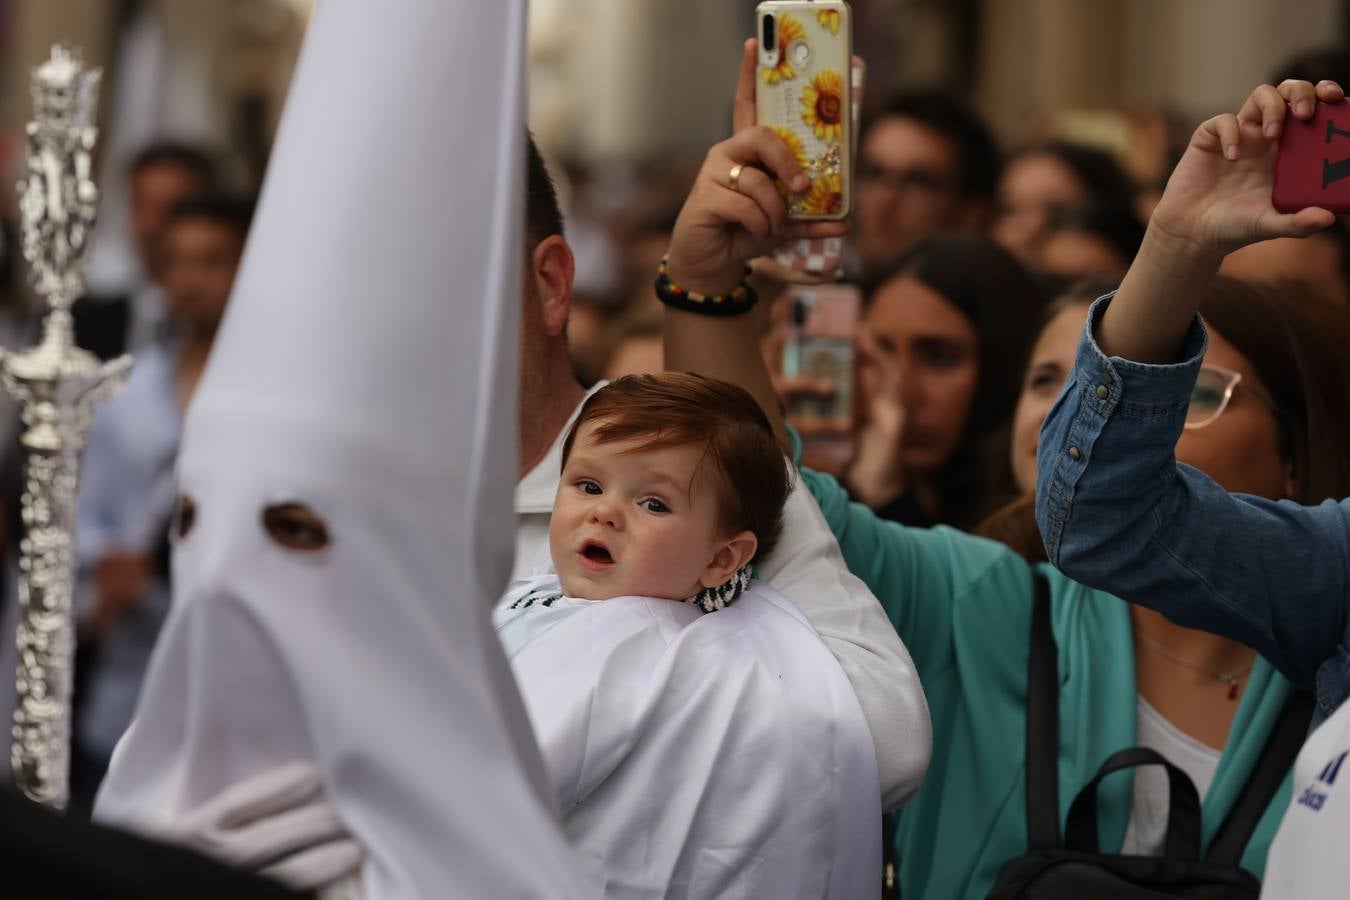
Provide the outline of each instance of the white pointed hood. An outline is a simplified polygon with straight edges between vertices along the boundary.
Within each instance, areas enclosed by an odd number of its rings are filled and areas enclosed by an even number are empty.
[[[369,851],[364,878],[369,897],[568,897],[580,894],[521,702],[489,622],[489,606],[506,582],[511,558],[520,275],[523,264],[522,0],[323,0],[307,37],[230,310],[189,415],[179,465],[180,489],[196,510],[174,552],[175,604],[152,660],[135,723],[120,746],[98,805],[99,818],[142,828],[163,828],[228,785],[297,757],[315,760],[340,818]],[[329,545],[316,553],[288,549],[262,523],[265,509],[301,503],[324,521]]]

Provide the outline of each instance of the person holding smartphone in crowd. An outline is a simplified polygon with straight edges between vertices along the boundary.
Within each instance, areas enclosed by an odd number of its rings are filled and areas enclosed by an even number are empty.
[[[1272,849],[1265,888],[1269,897],[1343,897],[1350,859],[1345,852],[1350,823],[1350,685],[1350,499],[1307,506],[1227,492],[1203,473],[1178,463],[1172,450],[1183,428],[1208,337],[1196,307],[1226,253],[1261,240],[1307,237],[1335,223],[1332,211],[1314,206],[1283,214],[1272,205],[1272,182],[1281,134],[1314,117],[1319,104],[1343,104],[1345,92],[1335,82],[1290,81],[1256,88],[1237,114],[1218,115],[1197,128],[1150,221],[1145,241],[1118,292],[1097,302],[1088,318],[1069,383],[1046,420],[1039,446],[1038,521],[1050,561],[1075,578],[1161,612],[1177,623],[1222,634],[1256,649],[1285,676],[1315,693],[1313,728],[1296,764],[1292,798]],[[1325,154],[1330,162],[1350,156],[1350,138],[1327,128]],[[1238,381],[1229,402],[1247,403],[1254,395]],[[1290,477],[1305,477],[1307,461],[1295,459]],[[1343,471],[1350,466],[1350,453],[1327,463]]]
[[[1274,771],[1272,793],[1256,800],[1258,818],[1238,862],[1253,894],[1275,831],[1290,797],[1290,764],[1309,717],[1306,705],[1298,722],[1291,684],[1247,648],[1225,641],[1211,641],[1213,652],[1225,656],[1225,670],[1214,678],[1185,678],[1147,642],[1196,637],[1132,612],[1118,598],[1072,580],[1048,566],[1033,566],[1006,547],[950,529],[904,528],[849,502],[834,480],[803,468],[802,476],[838,539],[850,568],[872,587],[912,652],[931,703],[935,762],[920,793],[900,812],[896,846],[902,896],[983,898],[1031,846],[1028,811],[1047,808],[1062,823],[1073,799],[1115,753],[1142,743],[1175,762],[1181,745],[1197,750],[1179,761],[1202,782],[1197,841],[1210,848],[1236,808],[1247,803],[1259,759],[1288,737],[1293,744]],[[667,263],[669,277],[692,290],[719,296],[738,282],[746,260],[766,251],[790,221],[776,192],[761,190],[759,177],[732,193],[726,173],[736,164],[780,171],[784,154],[773,135],[752,127],[753,57],[747,52],[738,89],[738,134],[711,150],[676,227]],[[754,341],[759,312],[714,316],[667,304],[666,365],[736,382],[752,390],[775,425],[782,426],[779,402],[760,357],[735,350]],[[1053,767],[1057,801],[1029,790],[1028,713],[1032,693],[1028,676],[1038,580],[1043,578],[1059,676],[1055,701],[1062,724]],[[1164,868],[1177,864],[1156,813],[1158,795],[1140,769],[1131,789],[1123,779],[1106,783],[1098,801],[1102,855],[1128,854]],[[1268,421],[1231,419],[1222,426],[1198,430],[1184,452],[1228,482],[1259,476],[1281,497],[1288,452],[1255,461],[1239,449],[1246,442],[1279,445],[1277,425]],[[1232,348],[1211,361],[1248,372],[1249,385],[1305,356],[1336,361],[1336,353],[1317,344],[1315,331],[1278,349],[1273,367],[1251,361],[1264,344],[1238,337]],[[1315,422],[1290,425],[1291,447],[1313,448],[1299,455],[1329,466],[1335,443],[1311,438],[1320,426]],[[1280,312],[1234,285],[1235,300],[1214,296],[1214,302],[1276,326]],[[1289,395],[1313,393],[1308,382],[1297,382]],[[1173,717],[1160,724],[1159,705]]]

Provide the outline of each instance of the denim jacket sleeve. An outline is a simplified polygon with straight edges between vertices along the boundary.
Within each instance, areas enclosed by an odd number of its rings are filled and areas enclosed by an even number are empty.
[[[1350,692],[1350,653],[1346,649],[1350,591],[1350,503],[1331,501],[1312,507],[1228,493],[1202,473],[1175,460],[1175,445],[1183,430],[1190,394],[1209,339],[1198,317],[1186,337],[1180,363],[1150,366],[1103,355],[1093,336],[1110,295],[1092,306],[1069,381],[1043,425],[1038,452],[1037,519],[1051,562],[1075,580],[1161,612],[1180,624],[1214,632],[1254,647],[1294,683],[1316,690],[1320,718],[1331,713]]]

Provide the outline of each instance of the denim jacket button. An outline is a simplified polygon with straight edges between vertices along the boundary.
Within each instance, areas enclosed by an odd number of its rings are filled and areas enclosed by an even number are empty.
[[[1109,396],[1109,388],[1104,385],[1100,385],[1096,390],[1096,394],[1098,398],[1105,399]]]
[[[1082,455],[1080,450],[1076,447],[1070,447],[1068,451],[1068,455],[1074,460],[1076,461],[1080,460]]]

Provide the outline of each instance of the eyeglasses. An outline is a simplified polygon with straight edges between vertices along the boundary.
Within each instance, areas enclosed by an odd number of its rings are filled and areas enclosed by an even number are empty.
[[[1228,407],[1236,387],[1243,381],[1242,374],[1214,365],[1203,365],[1191,393],[1184,428],[1189,429],[1204,428],[1218,419]],[[1267,406],[1274,413],[1278,412],[1275,403],[1259,386],[1249,382],[1244,384],[1245,389]]]
[[[913,191],[929,194],[937,194],[949,191],[952,187],[951,180],[942,174],[924,168],[900,169],[888,168],[863,159],[859,164],[858,177],[860,182],[883,185],[896,193],[905,193]]]

